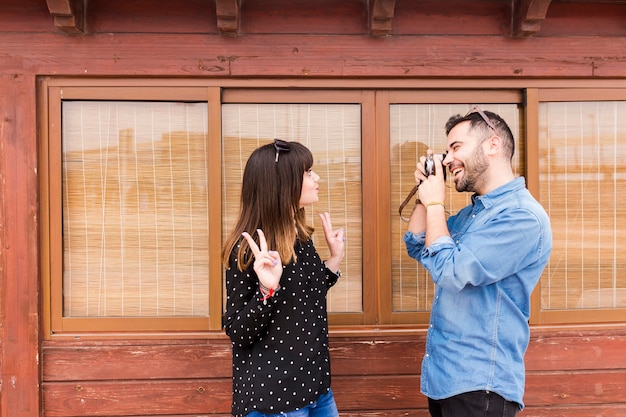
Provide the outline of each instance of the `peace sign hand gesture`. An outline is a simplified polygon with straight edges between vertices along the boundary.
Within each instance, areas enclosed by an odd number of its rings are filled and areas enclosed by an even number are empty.
[[[282,261],[278,252],[268,250],[267,242],[262,229],[256,229],[259,237],[260,248],[251,236],[246,232],[241,233],[247,241],[253,253],[255,260],[253,266],[261,285],[272,290],[278,288],[283,269]]]

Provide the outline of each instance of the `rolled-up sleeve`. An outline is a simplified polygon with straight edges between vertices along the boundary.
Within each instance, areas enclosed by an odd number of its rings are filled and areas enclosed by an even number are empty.
[[[425,243],[425,232],[421,232],[416,234],[409,231],[407,231],[404,236],[403,239],[405,243],[408,255],[414,259],[419,260],[421,256],[421,251],[423,250]]]

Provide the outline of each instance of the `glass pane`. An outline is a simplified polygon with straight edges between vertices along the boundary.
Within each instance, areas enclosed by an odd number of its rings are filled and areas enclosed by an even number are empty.
[[[408,256],[402,239],[407,229],[407,223],[401,220],[398,214],[398,208],[415,184],[414,173],[419,157],[426,154],[426,149],[431,148],[437,153],[443,153],[446,149],[445,123],[454,114],[466,114],[473,105],[457,104],[442,104],[438,105],[422,104],[401,104],[390,106],[391,189],[392,281],[392,312],[426,312],[430,310],[434,286],[427,272],[413,259]],[[508,123],[515,137],[516,145],[513,165],[516,175],[523,175],[525,143],[520,121],[521,110],[514,104],[479,104],[482,109],[497,113]],[[460,193],[455,190],[453,182],[448,178],[447,208],[451,215],[470,203],[471,193]],[[413,200],[407,206],[403,214],[408,217],[413,207]]]
[[[177,103],[82,101],[65,101],[62,108],[63,224],[63,316],[68,317],[135,317],[208,316],[208,213],[207,190],[207,103]]]
[[[342,266],[342,277],[329,293],[328,298],[329,312],[362,312],[362,257],[361,150],[361,106],[356,104],[226,104],[222,106],[223,138],[222,154],[223,164],[223,239],[233,229],[239,209],[239,202],[243,170],[249,156],[256,147],[270,142],[275,138],[301,142],[311,150],[314,157],[314,170],[321,178],[319,182],[319,202],[306,210],[309,224],[317,228],[312,239],[323,260],[329,256],[318,213],[325,211],[330,213],[335,228],[344,227],[347,238],[346,253]]]
[[[626,237],[618,222],[626,216],[626,205],[618,203],[626,190],[626,118],[626,102],[581,102],[557,103],[540,103],[539,124],[541,201],[551,217],[554,243],[551,258],[541,279],[541,307],[546,310],[557,309],[586,309],[626,307]]]

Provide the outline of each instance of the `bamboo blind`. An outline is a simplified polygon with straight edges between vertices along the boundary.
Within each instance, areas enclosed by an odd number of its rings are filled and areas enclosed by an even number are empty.
[[[406,231],[407,224],[400,219],[397,210],[406,195],[415,184],[414,173],[419,157],[426,154],[426,150],[430,148],[437,153],[443,153],[446,149],[445,123],[451,115],[458,114],[465,115],[472,105],[450,104],[395,104],[390,106],[391,204],[392,297],[392,308],[394,312],[424,312],[430,310],[434,286],[427,271],[406,254],[406,248],[402,239]],[[513,164],[516,175],[524,175],[520,168],[524,166],[524,136],[521,131],[520,112],[516,104],[481,104],[480,108],[498,113],[509,125],[515,137],[516,149]],[[451,215],[470,203],[471,193],[460,193],[455,190],[453,181],[448,177],[447,209]],[[408,216],[412,207],[412,202],[405,209],[404,215]]]
[[[607,101],[603,102],[551,102],[541,103],[539,108],[540,142],[540,170],[541,200],[551,216],[554,243],[552,256],[541,280],[541,309],[584,309],[626,307],[626,239],[624,226],[618,226],[626,215],[626,205],[620,203],[619,198],[626,192],[626,102]]]
[[[322,259],[327,259],[329,255],[318,213],[329,211],[335,229],[343,227],[347,236],[346,253],[342,266],[343,276],[328,294],[329,312],[362,312],[362,248],[361,125],[361,107],[356,104],[223,104],[222,109],[223,142],[222,146],[223,238],[231,231],[238,214],[242,175],[247,159],[254,149],[271,141],[275,138],[300,142],[310,149],[314,158],[313,170],[321,177],[319,184],[319,202],[306,209],[309,223],[317,229],[312,238]]]
[[[208,261],[207,144],[207,103],[177,103],[94,101],[64,101],[62,111],[63,269],[63,313],[65,317],[139,317],[208,316]]]

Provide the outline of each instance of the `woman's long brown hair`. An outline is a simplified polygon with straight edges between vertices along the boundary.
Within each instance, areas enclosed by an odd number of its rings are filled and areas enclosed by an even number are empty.
[[[296,260],[294,245],[297,239],[303,242],[309,240],[314,229],[306,224],[304,208],[299,207],[304,174],[313,166],[313,156],[308,148],[297,142],[289,142],[290,151],[281,151],[276,162],[276,150],[272,143],[257,148],[251,155],[246,164],[243,175],[239,217],[233,230],[227,239],[222,251],[222,260],[227,269],[230,265],[231,256],[236,256],[238,268],[243,271],[249,267],[253,260],[247,240],[242,239],[242,232],[247,232],[259,243],[257,229],[261,229],[264,233],[270,250],[279,252],[283,265]],[[237,253],[233,254],[234,247],[241,241],[241,245]]]

